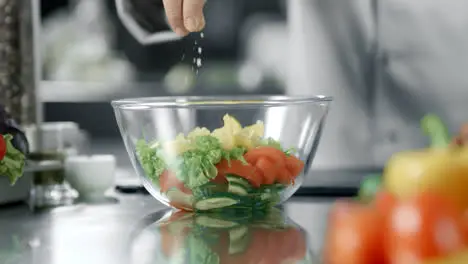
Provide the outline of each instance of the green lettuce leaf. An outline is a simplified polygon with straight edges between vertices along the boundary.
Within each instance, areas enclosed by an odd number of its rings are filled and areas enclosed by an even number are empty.
[[[136,150],[138,158],[143,169],[145,173],[150,179],[153,182],[159,185],[159,178],[166,168],[166,165],[162,157],[161,153],[160,148],[156,147],[150,147],[152,145],[143,140],[139,140],[136,145]]]
[[[4,140],[6,144],[6,154],[0,162],[0,175],[8,177],[11,185],[14,185],[21,176],[23,176],[26,159],[25,155],[20,151],[15,148],[11,142],[14,136],[8,134],[6,135],[2,135]]]
[[[218,172],[215,165],[220,162],[223,156],[223,150],[219,141],[217,138],[210,136],[201,136],[195,138],[192,143],[194,148],[185,152],[181,155],[180,162],[176,168],[177,173],[176,174],[179,179],[189,188],[194,188],[205,184],[216,177]]]

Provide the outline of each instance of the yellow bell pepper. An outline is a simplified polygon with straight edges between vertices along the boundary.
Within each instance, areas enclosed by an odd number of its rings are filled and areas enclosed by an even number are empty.
[[[422,122],[422,126],[424,130],[431,138],[431,148],[413,151],[404,152],[395,154],[389,161],[384,170],[384,187],[390,192],[400,198],[406,198],[422,191],[433,191],[444,195],[463,209],[468,209],[468,148],[464,147],[449,146],[450,140],[444,125],[437,117],[430,115],[424,118]]]
[[[464,264],[468,263],[468,251],[463,251],[463,252],[455,254],[456,255],[451,256],[428,261],[424,262],[424,264]]]

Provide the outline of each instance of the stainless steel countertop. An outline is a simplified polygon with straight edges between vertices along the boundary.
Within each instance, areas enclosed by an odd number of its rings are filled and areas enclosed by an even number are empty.
[[[155,253],[142,249],[138,250],[138,260],[133,256],[135,252],[128,247],[133,243],[129,239],[129,235],[140,220],[146,216],[166,208],[150,196],[136,195],[115,195],[115,200],[110,198],[108,202],[97,204],[79,204],[72,206],[58,208],[34,214],[30,212],[26,206],[22,205],[6,207],[0,207],[0,264],[65,264],[149,263],[141,260],[146,258],[142,255]],[[327,213],[333,200],[328,199],[294,198],[284,205],[284,213],[302,227],[308,233],[310,250],[315,253],[320,251],[325,230]]]

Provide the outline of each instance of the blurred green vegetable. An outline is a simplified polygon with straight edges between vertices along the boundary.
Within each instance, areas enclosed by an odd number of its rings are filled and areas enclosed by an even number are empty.
[[[360,200],[365,202],[369,202],[373,200],[377,192],[381,189],[382,183],[382,176],[380,175],[372,175],[365,177],[361,184],[358,196]]]

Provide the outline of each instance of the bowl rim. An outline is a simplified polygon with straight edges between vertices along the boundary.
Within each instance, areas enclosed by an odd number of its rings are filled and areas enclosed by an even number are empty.
[[[243,95],[239,96],[176,96],[154,97],[147,97],[120,99],[111,101],[111,105],[115,109],[144,110],[166,108],[234,108],[239,107],[243,108],[248,107],[266,107],[295,105],[308,104],[328,104],[333,101],[333,97],[320,95],[312,96],[297,96],[275,95]]]

